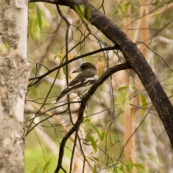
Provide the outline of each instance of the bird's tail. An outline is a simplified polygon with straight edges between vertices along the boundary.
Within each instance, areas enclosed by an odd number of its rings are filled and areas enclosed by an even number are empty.
[[[56,104],[59,100],[70,92],[70,89],[68,92],[68,89],[65,89],[52,103],[52,104]]]
[[[50,103],[55,104],[65,95],[60,94],[62,95],[60,95],[52,102]]]
[[[53,104],[57,103],[62,97],[60,97],[61,95],[57,97],[52,103]]]

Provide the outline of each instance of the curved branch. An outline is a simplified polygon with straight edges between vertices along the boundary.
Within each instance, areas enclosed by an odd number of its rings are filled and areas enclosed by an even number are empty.
[[[55,173],[58,173],[62,167],[62,162],[64,153],[64,149],[67,141],[68,139],[73,133],[78,131],[79,127],[83,120],[83,117],[84,111],[88,101],[100,85],[108,78],[114,73],[119,71],[131,68],[131,67],[128,63],[124,63],[124,64],[117,65],[112,67],[101,76],[91,87],[84,97],[82,98],[80,106],[78,113],[78,118],[75,124],[74,125],[64,137],[61,142],[60,147],[59,158],[57,167],[55,171]]]

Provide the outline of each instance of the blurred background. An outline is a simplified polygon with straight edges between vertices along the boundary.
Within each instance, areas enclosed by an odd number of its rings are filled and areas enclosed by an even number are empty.
[[[169,173],[173,172],[173,166],[172,162],[173,154],[170,142],[158,115],[140,80],[133,70],[127,70],[115,73],[100,86],[89,101],[85,110],[84,119],[79,129],[77,143],[73,135],[69,138],[65,147],[65,151],[63,161],[63,168],[68,172],[97,172],[106,173],[110,172],[121,173],[127,172],[140,173]],[[116,50],[109,50],[100,52],[74,61],[63,67],[53,71],[40,80],[38,84],[33,84],[34,80],[30,80],[26,98],[25,113],[25,132],[26,136],[25,147],[25,172],[51,173],[55,170],[57,163],[60,144],[64,136],[73,126],[78,116],[79,100],[75,94],[65,97],[56,105],[50,104],[61,92],[76,75],[71,72],[76,69],[84,62],[89,62],[97,66],[98,76],[100,76],[111,67],[126,62],[120,51]],[[65,6],[58,6],[40,2],[41,3],[29,3],[29,10],[28,41],[28,59],[32,67],[31,78],[43,75],[61,64],[78,56],[103,48],[113,46],[113,43],[104,35],[87,21],[80,12],[76,12]],[[128,1],[126,0],[101,0],[95,1],[89,0],[90,3],[123,30],[134,43],[136,43],[155,73],[172,103],[173,87],[173,67],[172,63],[173,47],[173,37],[172,33],[173,23],[173,1],[161,0],[139,0]],[[72,150],[75,145],[75,151]]]

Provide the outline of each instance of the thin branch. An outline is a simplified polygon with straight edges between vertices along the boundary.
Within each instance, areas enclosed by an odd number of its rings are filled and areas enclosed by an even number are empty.
[[[57,70],[70,63],[78,59],[88,56],[95,54],[99,52],[104,51],[112,50],[117,49],[113,46],[108,47],[102,48],[101,48],[97,50],[87,53],[84,54],[76,57],[67,61],[56,67],[50,70],[42,75],[35,77],[29,79],[29,81],[32,81],[32,82],[32,84],[29,84],[28,87],[30,87],[34,85],[35,85],[40,82],[43,78],[56,70]],[[35,79],[35,82],[33,82],[34,81]]]
[[[64,153],[64,149],[67,141],[70,136],[76,131],[78,131],[80,125],[83,121],[83,114],[88,101],[90,98],[94,93],[99,86],[108,78],[114,73],[119,71],[131,68],[131,67],[128,63],[124,63],[124,64],[117,65],[112,67],[105,72],[91,87],[84,97],[82,98],[80,107],[78,113],[78,118],[75,124],[74,125],[64,137],[62,140],[61,145],[60,143],[60,148],[58,164],[56,168],[55,173],[58,173],[62,168],[62,164]]]
[[[140,43],[144,44],[146,47],[152,51],[165,62],[166,66],[173,72],[173,70],[168,64],[166,60],[154,50],[144,42],[142,41],[137,41],[137,44]]]
[[[75,140],[73,146],[72,152],[71,156],[70,167],[69,173],[71,173],[72,172],[73,160],[76,147],[77,139],[78,139],[78,135],[79,127],[76,129]]]

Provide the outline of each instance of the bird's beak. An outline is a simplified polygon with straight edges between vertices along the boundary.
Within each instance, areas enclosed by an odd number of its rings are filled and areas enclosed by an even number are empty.
[[[78,69],[73,71],[72,73],[74,73],[82,71],[82,69],[80,68]]]

